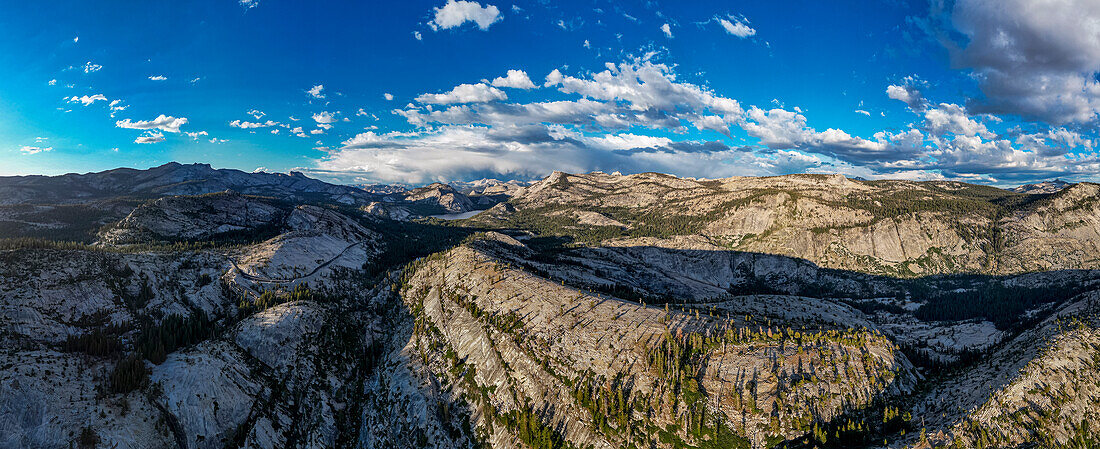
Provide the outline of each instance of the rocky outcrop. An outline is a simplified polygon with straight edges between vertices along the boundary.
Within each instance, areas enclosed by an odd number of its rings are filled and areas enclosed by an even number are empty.
[[[438,206],[445,213],[458,213],[467,212],[475,209],[472,201],[466,196],[456,190],[450,185],[439,183],[435,183],[412,190],[407,193],[405,197],[405,201],[427,205]]]
[[[101,447],[293,447],[576,448],[785,447],[1074,446],[1097,430],[1100,278],[1094,259],[1100,187],[1082,182],[1051,195],[1026,195],[954,182],[855,181],[835,175],[697,180],[658,174],[556,174],[461,224],[385,222],[360,215],[345,205],[297,205],[230,193],[149,200],[105,233],[103,245],[6,240],[0,258],[0,447],[66,447],[97,440]],[[417,202],[374,202],[372,207],[440,209],[438,185]],[[4,219],[19,219],[57,206],[19,206]],[[218,240],[228,233],[254,233],[254,239]]]
[[[1041,271],[1084,268],[1095,268],[1100,266],[1100,184],[1080,183],[1067,188],[1026,208],[1015,212],[999,222],[1002,229],[997,243],[1001,250],[997,258],[999,272]]]
[[[300,172],[280,173],[255,172],[251,173],[230,169],[215,169],[207,164],[181,164],[172,162],[145,170],[122,168],[102,172],[56,176],[26,176],[0,177],[0,205],[29,203],[34,204],[63,204],[84,203],[120,197],[154,198],[164,196],[197,195],[231,190],[242,194],[274,197],[293,201],[306,202],[319,200],[341,204],[366,204],[376,196],[355,187],[330,184],[306,176]]]
[[[1016,187],[1010,190],[1018,193],[1033,194],[1050,194],[1055,193],[1071,185],[1070,183],[1057,179],[1055,180],[1023,185]]]
[[[921,397],[913,412],[914,416],[921,416],[928,442],[922,443],[912,436],[907,440],[914,447],[956,444],[961,447],[1012,447],[1034,444],[1050,447],[1069,447],[1094,438],[1098,422],[1093,412],[1100,401],[1100,363],[1097,358],[1097,348],[1100,344],[1096,306],[1100,293],[1092,291],[1061,307],[1051,316],[1007,342],[988,357],[943,384],[937,385]]]
[[[362,211],[369,216],[398,221],[407,221],[418,217],[406,207],[391,203],[377,202],[372,202],[361,208]]]
[[[467,196],[495,196],[502,195],[508,197],[515,195],[521,189],[530,183],[515,180],[503,181],[495,179],[482,179],[468,182],[453,182],[450,184]]]
[[[274,240],[240,250],[246,254],[276,247],[262,274],[313,270],[298,282],[265,284],[243,277],[224,250],[136,252],[103,247],[80,249],[25,249],[0,251],[0,343],[9,349],[0,356],[0,447],[66,447],[97,440],[101,447],[342,447],[355,440],[358,409],[346,408],[361,396],[355,386],[366,380],[369,348],[377,338],[381,305],[368,305],[381,288],[359,284],[348,272],[358,272],[374,258],[378,236],[345,216],[327,209],[302,205],[286,218],[287,232]]]
[[[482,225],[507,227],[519,223],[540,223],[543,229],[600,244],[634,245],[643,237],[647,244],[677,248],[678,236],[701,236],[736,250],[803,258],[823,267],[905,277],[966,271],[1005,274],[1034,270],[1100,268],[1096,248],[1100,243],[1096,185],[1081,183],[1049,197],[1020,194],[991,187],[952,182],[856,181],[837,175],[795,175],[761,178],[732,178],[702,181],[652,173],[625,176],[600,173],[576,175],[557,172],[520,192],[509,202],[518,212],[486,214],[476,219]]]
[[[678,425],[691,427],[692,412],[712,416],[757,448],[769,438],[794,438],[804,433],[798,422],[833,419],[849,407],[858,407],[879,397],[909,391],[916,382],[910,364],[889,341],[868,328],[796,327],[776,329],[747,317],[744,301],[712,304],[705,308],[648,306],[569,287],[514,268],[487,253],[471,248],[461,247],[415,265],[407,275],[401,294],[420,326],[408,343],[410,352],[422,354],[429,369],[466,396],[478,397],[479,391],[496,392],[471,404],[471,414],[476,426],[490,430],[489,441],[515,440],[515,429],[492,424],[507,413],[534,413],[540,421],[577,447],[620,447],[628,436],[653,443],[670,438],[643,430]],[[583,399],[582,387],[624,396],[628,409],[620,419],[590,407]],[[685,365],[667,366],[653,354],[699,343],[703,352]],[[819,307],[803,309],[808,322],[842,321]],[[859,366],[846,372],[829,371],[825,366],[841,359]],[[675,432],[673,438],[698,443],[691,434]],[[813,382],[800,383],[801,373],[815,373]],[[691,372],[688,385],[681,384],[681,369]],[[844,315],[859,314],[847,307],[837,305]],[[794,340],[795,331],[805,340]],[[634,408],[648,413],[631,413]]]
[[[292,286],[320,278],[340,269],[361,269],[365,261],[378,254],[382,246],[379,235],[344,215],[328,209],[315,206],[298,206],[286,219],[287,232],[258,244],[246,247],[234,255],[235,269],[231,275],[235,278],[239,273],[241,285],[254,285],[258,292],[273,286]]]
[[[279,229],[287,213],[284,209],[258,198],[248,197],[230,191],[222,193],[194,196],[176,196],[157,199],[137,208],[118,223],[100,234],[100,243],[117,245],[163,241],[193,241],[208,240],[228,236],[245,236]]]

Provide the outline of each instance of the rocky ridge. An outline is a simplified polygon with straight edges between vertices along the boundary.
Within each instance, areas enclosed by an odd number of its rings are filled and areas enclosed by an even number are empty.
[[[1052,195],[1024,195],[995,188],[954,182],[856,181],[837,175],[795,175],[761,178],[733,178],[703,181],[650,173],[625,176],[600,173],[575,175],[558,172],[518,193],[507,206],[498,206],[478,219],[482,225],[534,226],[541,231],[568,235],[602,245],[637,246],[641,244],[675,247],[682,241],[677,236],[703,236],[713,244],[740,251],[780,255],[805,259],[822,267],[907,277],[965,271],[994,274],[1010,274],[1034,270],[1089,269],[1100,265],[1094,256],[1100,248],[1100,212],[1096,184],[1079,183]]]
[[[1095,416],[1099,271],[1092,269],[1098,186],[1081,182],[1054,194],[1025,195],[968,184],[865,181],[818,175],[698,180],[657,175],[557,174],[472,219],[444,224],[434,220],[394,221],[351,204],[284,202],[232,192],[143,200],[103,230],[97,245],[35,240],[0,240],[0,410],[0,447],[284,447],[595,448],[604,447],[970,447],[1087,444],[1100,423]],[[443,195],[421,192],[433,208]]]

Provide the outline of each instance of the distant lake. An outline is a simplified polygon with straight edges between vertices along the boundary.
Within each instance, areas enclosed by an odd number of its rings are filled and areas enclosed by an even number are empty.
[[[433,215],[429,217],[436,218],[447,220],[456,220],[469,218],[474,216],[478,214],[484,210],[475,210],[466,212],[438,215]]]

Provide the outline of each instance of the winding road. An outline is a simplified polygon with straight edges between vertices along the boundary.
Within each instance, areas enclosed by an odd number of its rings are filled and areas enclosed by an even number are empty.
[[[237,272],[244,278],[255,283],[264,284],[293,284],[299,282],[316,274],[321,270],[327,267],[340,258],[353,248],[371,242],[370,240],[364,240],[352,244],[348,246],[335,256],[314,268],[310,273],[297,277],[285,279],[274,279],[262,277],[250,274],[239,267],[236,260],[227,255],[227,258],[232,265],[233,269]]]

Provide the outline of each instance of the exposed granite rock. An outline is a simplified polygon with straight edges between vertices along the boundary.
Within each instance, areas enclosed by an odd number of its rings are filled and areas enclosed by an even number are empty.
[[[171,241],[187,241],[204,240],[226,235],[254,232],[263,228],[274,228],[281,225],[286,213],[283,209],[256,198],[246,197],[233,192],[196,196],[178,196],[161,198],[137,208],[126,217],[101,235],[101,242],[105,244],[127,244],[166,240]]]

